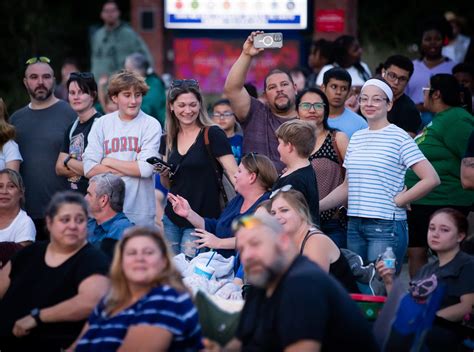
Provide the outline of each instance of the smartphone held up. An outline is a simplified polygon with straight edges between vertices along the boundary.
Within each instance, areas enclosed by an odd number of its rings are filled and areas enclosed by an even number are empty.
[[[272,48],[282,48],[283,44],[283,34],[281,33],[262,33],[256,35],[253,40],[253,44],[255,48],[265,48],[263,49]]]

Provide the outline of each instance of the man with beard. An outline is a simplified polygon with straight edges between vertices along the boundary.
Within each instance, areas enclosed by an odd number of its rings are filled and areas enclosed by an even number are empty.
[[[247,283],[251,285],[248,292],[236,335],[237,339],[232,340],[227,347],[231,350],[261,351],[378,351],[377,347],[367,322],[363,317],[360,310],[350,298],[342,286],[310,260],[300,255],[289,236],[283,233],[283,229],[276,219],[266,214],[255,215],[234,221],[233,227],[245,272]]]
[[[37,240],[47,239],[47,235],[44,216],[44,210],[54,193],[68,189],[67,179],[56,175],[55,168],[56,160],[61,148],[65,131],[75,118],[75,114],[67,102],[58,99],[53,95],[55,80],[53,70],[49,64],[50,60],[46,57],[42,56],[27,60],[25,74],[23,81],[30,98],[30,103],[14,113],[11,117],[11,122],[16,128],[16,140],[24,160],[19,169],[25,184],[26,211],[33,220],[37,231]]]
[[[253,58],[265,49],[255,48],[253,44],[254,37],[263,32],[252,32],[244,43],[242,53],[230,70],[224,86],[224,93],[231,103],[232,108],[244,131],[243,144],[243,153],[256,152],[268,156],[274,163],[279,173],[285,167],[281,161],[277,150],[278,141],[275,135],[276,130],[282,123],[298,117],[295,107],[296,87],[289,73],[279,69],[271,70],[264,80],[264,91],[268,106],[249,95],[244,85]]]

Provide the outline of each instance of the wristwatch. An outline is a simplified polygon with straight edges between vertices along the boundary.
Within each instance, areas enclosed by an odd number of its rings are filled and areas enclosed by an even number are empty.
[[[40,317],[40,309],[36,308],[35,308],[31,310],[30,314],[34,319],[37,325],[38,326],[42,324],[43,323]]]
[[[71,159],[71,157],[72,156],[68,155],[63,162],[64,165],[68,170],[69,168],[67,164]]]

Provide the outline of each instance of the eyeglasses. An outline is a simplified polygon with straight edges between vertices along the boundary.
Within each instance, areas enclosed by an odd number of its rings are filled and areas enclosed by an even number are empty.
[[[423,87],[422,89],[422,93],[429,92],[433,91],[433,89],[429,87]]]
[[[241,229],[242,227],[247,229],[251,229],[256,227],[260,225],[262,225],[262,221],[254,216],[252,215],[247,215],[249,216],[244,216],[233,221],[231,227],[233,233],[235,233]]]
[[[273,191],[270,196],[269,199],[273,199],[279,192],[288,192],[291,188],[292,190],[292,185],[290,184],[288,184],[280,188]]]
[[[48,63],[48,65],[51,61],[48,57],[44,56],[36,56],[28,59],[25,63],[27,65],[31,65],[39,62],[44,63]]]
[[[233,112],[229,112],[219,113],[215,112],[211,114],[212,118],[227,119],[231,118],[235,115],[234,114]]]
[[[409,78],[405,76],[399,76],[395,74],[396,73],[390,71],[386,71],[385,77],[389,80],[394,82],[398,80],[398,82],[403,84],[407,82],[408,82]]]
[[[193,79],[185,79],[181,80],[174,80],[171,82],[170,89],[183,87],[195,87],[199,88],[199,84],[197,80]]]
[[[90,72],[74,72],[70,73],[70,78],[75,78],[90,79],[94,79],[94,75]]]
[[[379,106],[383,104],[384,102],[388,102],[388,99],[386,98],[374,97],[370,99],[368,98],[370,97],[359,97],[358,100],[359,104],[364,105],[368,105]]]
[[[245,159],[249,156],[251,157],[255,165],[255,170],[254,172],[258,178],[259,173],[258,164],[256,156],[257,155],[259,154],[256,152],[250,152],[245,154],[244,154],[242,158],[242,159],[246,158]]]
[[[310,108],[314,108],[315,111],[324,111],[325,104],[323,103],[312,103],[304,102],[299,104],[299,107],[301,110],[308,111],[312,109]]]

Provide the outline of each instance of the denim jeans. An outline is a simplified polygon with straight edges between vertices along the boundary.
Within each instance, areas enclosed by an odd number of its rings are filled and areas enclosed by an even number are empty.
[[[396,265],[397,273],[401,270],[408,243],[408,229],[406,220],[388,220],[369,218],[349,217],[347,236],[348,249],[353,251],[360,255],[365,262],[370,262],[376,260],[379,255],[384,253],[386,248],[391,246],[394,252],[397,261]]]
[[[192,235],[194,228],[189,228],[179,227],[172,222],[165,214],[163,217],[163,225],[165,236],[175,255],[183,253],[189,258],[193,258],[197,255],[199,251],[196,247],[198,245],[193,242],[199,238]]]
[[[332,219],[327,221],[321,222],[321,231],[325,234],[340,248],[347,248],[347,234],[346,230],[342,227],[339,219]]]

